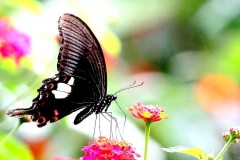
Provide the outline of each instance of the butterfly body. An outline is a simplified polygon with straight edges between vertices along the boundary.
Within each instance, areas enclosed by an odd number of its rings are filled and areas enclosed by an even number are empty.
[[[49,123],[57,121],[75,111],[80,110],[73,123],[77,124],[93,113],[98,114],[107,111],[108,108],[113,100],[116,100],[116,95],[106,95],[107,87],[107,77],[105,61],[100,45],[96,38],[88,26],[79,18],[71,14],[65,14],[59,18],[59,29],[61,40],[57,66],[58,72],[55,76],[56,77],[48,78],[42,81],[42,85],[38,90],[37,98],[33,99],[31,107],[9,110],[7,114],[10,116],[17,116],[19,117],[29,115],[32,121],[36,122],[37,126],[41,127]]]

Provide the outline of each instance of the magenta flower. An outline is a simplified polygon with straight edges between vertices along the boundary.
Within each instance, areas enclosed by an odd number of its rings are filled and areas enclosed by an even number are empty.
[[[120,142],[116,141],[118,140],[114,140],[104,137],[98,137],[100,138],[93,142],[91,142],[87,145],[89,146],[85,146],[81,149],[85,152],[85,156],[80,158],[80,160],[136,160],[137,157],[140,157],[140,155],[136,153],[134,147],[133,149],[132,145],[124,141]]]
[[[132,113],[132,115],[135,117],[139,119],[141,119],[145,121],[146,122],[154,122],[162,120],[160,119],[164,119],[168,118],[168,115],[164,112],[164,108],[156,106],[151,106],[153,105],[146,106],[142,104],[139,101],[138,103],[134,105],[127,109]]]
[[[16,63],[18,63],[20,59],[20,58],[24,56],[30,52],[30,48],[31,44],[29,36],[17,30],[10,25],[6,20],[0,19],[0,54],[3,58],[8,57],[14,58],[16,61]]]

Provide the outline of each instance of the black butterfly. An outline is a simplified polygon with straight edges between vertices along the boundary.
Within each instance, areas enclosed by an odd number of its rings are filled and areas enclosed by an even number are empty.
[[[79,18],[71,14],[65,14],[59,18],[58,25],[61,41],[57,64],[58,74],[51,78],[48,78],[42,81],[42,85],[38,90],[38,95],[32,102],[32,106],[29,108],[23,108],[10,110],[6,113],[11,117],[15,116],[20,117],[27,115],[30,115],[32,121],[36,122],[37,126],[41,127],[49,123],[55,122],[64,117],[77,110],[82,109],[75,119],[73,124],[77,124],[93,113],[101,113],[107,110],[111,102],[117,98],[116,94],[110,95],[106,95],[107,85],[107,77],[105,61],[102,50],[98,41],[88,26]]]

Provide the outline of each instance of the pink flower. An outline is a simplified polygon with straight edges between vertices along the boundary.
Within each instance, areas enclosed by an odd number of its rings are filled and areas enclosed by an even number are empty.
[[[168,115],[164,112],[164,108],[158,107],[159,106],[155,106],[149,105],[151,106],[146,106],[142,104],[139,101],[138,103],[134,105],[127,109],[132,113],[132,115],[135,117],[139,119],[141,119],[145,121],[146,122],[150,122],[161,121],[159,120],[164,119],[168,118]]]
[[[30,43],[30,37],[25,34],[17,30],[10,25],[6,20],[0,19],[0,55],[3,57],[10,57],[15,59],[18,64],[19,60],[19,59],[29,53],[31,44]]]
[[[80,158],[80,160],[136,160],[137,157],[140,157],[140,155],[136,153],[134,148],[128,143],[124,141],[120,142],[116,141],[118,140],[114,140],[104,137],[98,137],[100,138],[93,142],[91,142],[87,145],[89,146],[84,146],[81,150],[85,152],[85,156]]]

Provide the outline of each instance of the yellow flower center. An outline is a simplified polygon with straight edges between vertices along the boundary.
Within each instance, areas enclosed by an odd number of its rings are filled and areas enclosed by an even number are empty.
[[[152,114],[150,112],[146,111],[144,112],[142,112],[142,116],[144,116],[146,118],[150,118]]]
[[[164,119],[168,118],[169,117],[165,112],[161,112],[160,115],[161,118]]]

